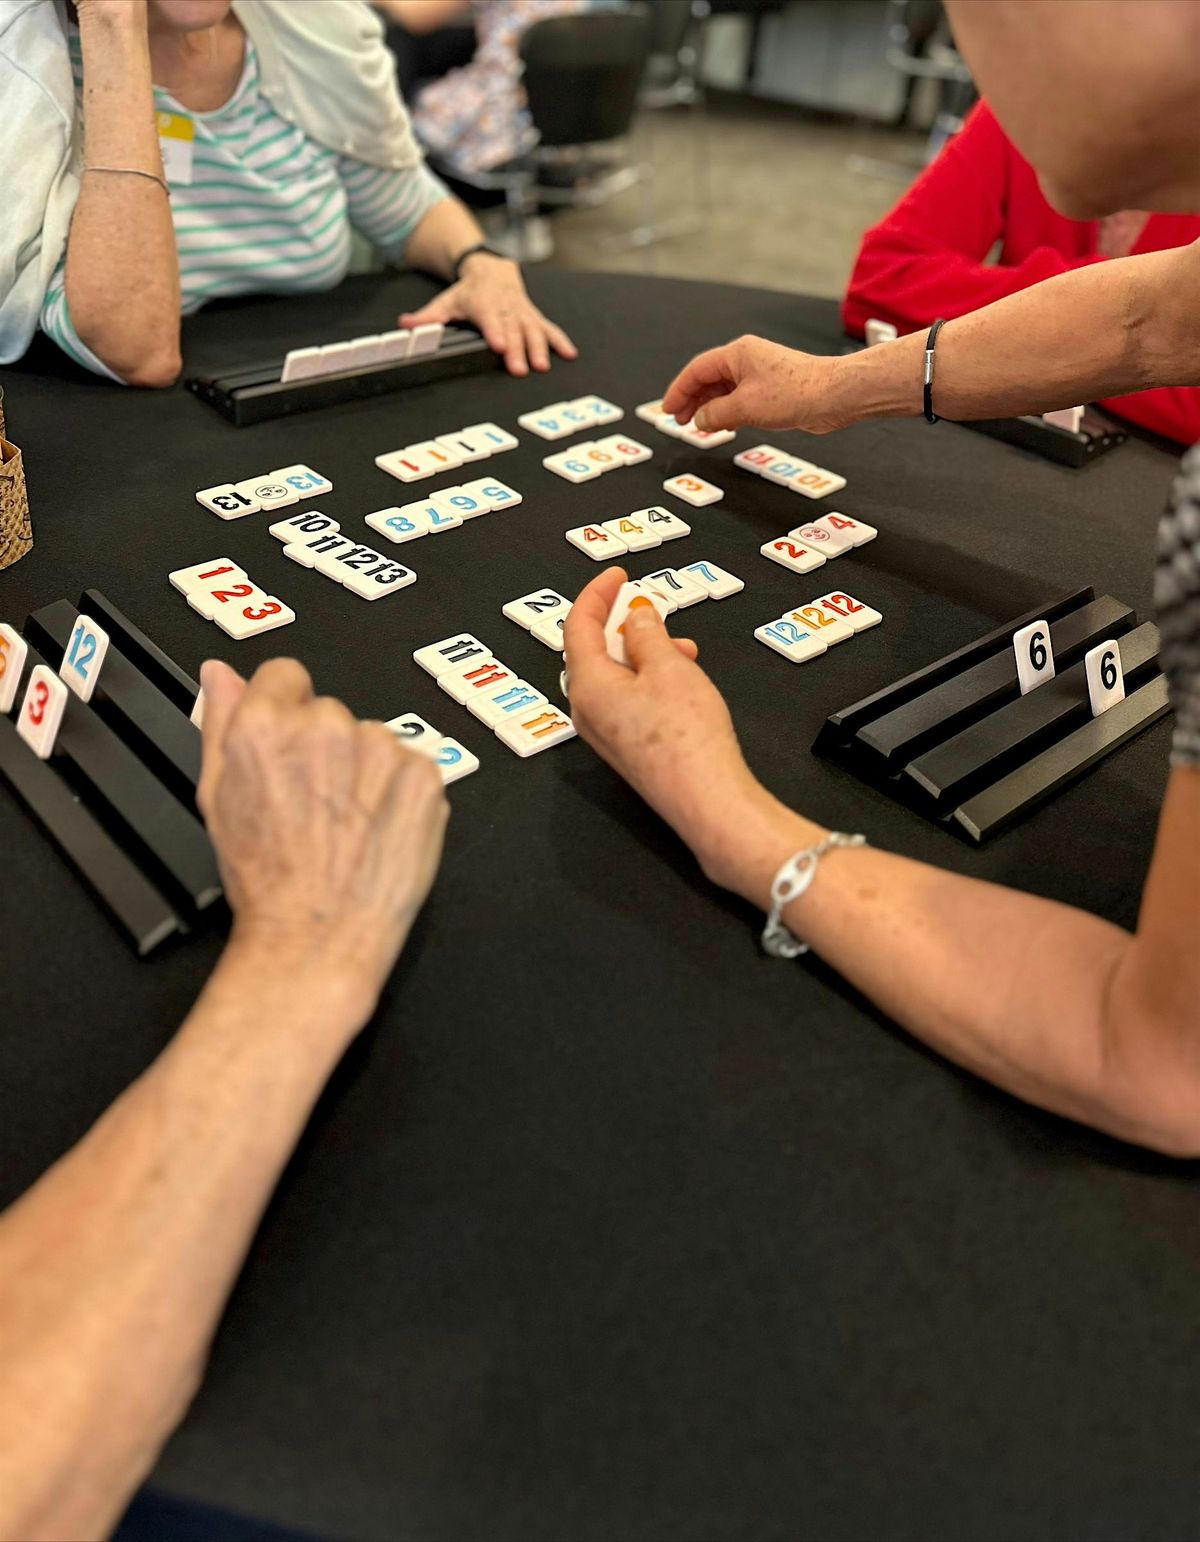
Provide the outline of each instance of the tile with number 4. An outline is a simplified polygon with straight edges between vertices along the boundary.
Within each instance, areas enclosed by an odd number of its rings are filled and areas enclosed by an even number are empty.
[[[691,527],[677,515],[661,506],[650,506],[643,509],[634,511],[630,517],[647,524],[663,543],[683,538],[691,534]]]
[[[825,653],[827,646],[815,633],[787,619],[780,619],[755,630],[755,638],[792,663],[803,663]]]
[[[851,518],[841,512],[830,512],[812,523],[821,528],[827,528],[839,535],[850,540],[854,548],[863,545],[877,537],[878,529],[861,520]]]
[[[585,525],[566,531],[565,539],[596,562],[613,560],[629,550],[627,544],[613,532],[596,525]]]
[[[642,521],[634,516],[630,515],[602,523],[602,528],[608,533],[623,542],[631,553],[659,546],[662,542],[662,537],[650,526],[648,521]]]
[[[496,737],[519,756],[526,758],[576,736],[575,726],[567,714],[547,705],[513,721],[500,724],[495,731]]]
[[[17,720],[17,733],[40,759],[49,759],[53,751],[69,694],[67,685],[46,664],[38,664],[31,671],[27,688]]]
[[[881,623],[883,618],[879,611],[842,592],[833,592],[816,599],[815,604],[845,620],[857,632],[864,631]]]
[[[13,704],[28,652],[28,644],[11,625],[0,623],[0,714],[7,714]]]
[[[705,480],[689,474],[681,474],[664,481],[663,486],[665,491],[696,507],[708,506],[724,498],[724,490]]]
[[[109,634],[86,614],[79,614],[76,619],[59,671],[60,676],[81,700],[89,703],[96,687],[110,642]]]
[[[703,561],[688,564],[681,570],[696,583],[704,588],[710,598],[720,600],[741,592],[745,587],[744,581],[711,562]]]
[[[819,553],[789,537],[784,537],[773,541],[769,541],[760,547],[760,553],[770,560],[798,573],[806,573],[824,564],[826,558]]]

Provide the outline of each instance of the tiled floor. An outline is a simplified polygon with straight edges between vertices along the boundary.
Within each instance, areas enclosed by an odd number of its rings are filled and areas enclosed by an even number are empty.
[[[715,100],[706,116],[682,109],[643,115],[633,142],[634,157],[654,171],[644,189],[635,187],[596,209],[562,211],[553,218],[554,265],[735,281],[749,285],[828,296],[840,296],[864,230],[894,203],[919,167],[924,146],[923,135],[839,120],[814,118],[792,109],[725,96]],[[663,238],[648,247],[628,249],[630,234],[650,219],[662,226]],[[705,197],[705,161],[711,197]],[[681,224],[692,229],[673,234]]]

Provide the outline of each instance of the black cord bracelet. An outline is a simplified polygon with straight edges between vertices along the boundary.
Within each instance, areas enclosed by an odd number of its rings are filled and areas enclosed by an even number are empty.
[[[925,347],[923,392],[924,416],[929,423],[935,423],[941,420],[933,411],[932,398],[932,389],[934,369],[934,353],[938,334],[945,322],[945,317],[934,321],[928,334]]]

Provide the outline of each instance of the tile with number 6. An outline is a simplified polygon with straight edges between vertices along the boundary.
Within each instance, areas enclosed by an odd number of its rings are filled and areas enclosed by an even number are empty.
[[[60,676],[83,702],[91,701],[110,643],[109,634],[86,614],[79,614],[76,619],[59,671]]]
[[[1120,645],[1116,639],[1110,639],[1089,650],[1084,656],[1085,676],[1088,688],[1090,706],[1093,717],[1097,716],[1126,699]]]
[[[1055,662],[1049,626],[1044,618],[1030,623],[1013,634],[1013,644],[1020,694],[1024,695],[1055,677]]]

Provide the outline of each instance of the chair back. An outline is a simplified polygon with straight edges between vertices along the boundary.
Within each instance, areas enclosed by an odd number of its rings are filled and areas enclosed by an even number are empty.
[[[520,50],[528,108],[542,147],[557,147],[607,142],[623,136],[630,128],[648,55],[650,35],[650,17],[642,5],[618,9],[593,11],[547,18],[534,23],[521,35]]]

